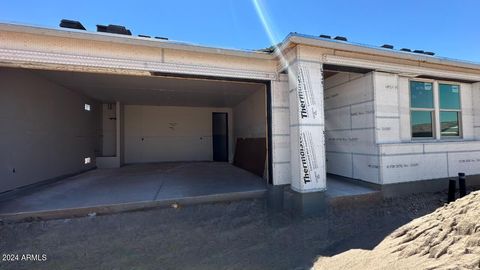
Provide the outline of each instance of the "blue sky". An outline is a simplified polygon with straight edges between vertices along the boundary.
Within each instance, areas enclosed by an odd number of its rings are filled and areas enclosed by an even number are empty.
[[[313,1],[258,0],[268,16],[269,25],[272,29],[276,40],[280,41],[290,32],[295,32],[313,35],[325,34],[347,36],[349,41],[373,45],[392,44],[398,49],[403,47],[432,51],[441,56],[472,61],[480,63],[480,23],[479,19],[480,1],[476,0],[455,1],[451,0],[363,1],[321,0]],[[169,37],[170,39],[206,45],[244,49],[256,49],[270,46],[270,42],[252,1],[248,0],[220,0],[186,1],[182,0],[162,1],[103,1],[69,1],[61,0],[44,1],[4,0],[0,9],[0,21],[31,24],[56,28],[62,17],[81,21],[91,31],[95,31],[95,24],[118,24],[127,26],[135,35],[140,34]]]

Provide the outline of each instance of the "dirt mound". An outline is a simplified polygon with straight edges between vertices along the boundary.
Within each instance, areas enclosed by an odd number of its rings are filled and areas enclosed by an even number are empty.
[[[472,193],[465,197],[454,202],[439,208],[432,213],[416,219],[393,232],[371,251],[355,249],[330,257],[320,257],[314,265],[314,269],[419,269],[480,269],[480,191]]]

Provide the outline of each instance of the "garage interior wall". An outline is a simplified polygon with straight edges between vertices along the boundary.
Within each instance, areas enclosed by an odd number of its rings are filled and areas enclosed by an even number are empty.
[[[231,108],[196,107],[176,106],[155,106],[133,105],[124,105],[124,135],[125,163],[137,163],[171,161],[213,161],[212,131],[212,112],[227,112],[229,117],[229,148],[230,160],[233,160],[233,120]]]
[[[266,171],[268,167],[267,162],[268,157],[266,153],[267,151],[267,135],[266,98],[266,90],[264,86],[262,88],[249,95],[233,108],[234,122],[234,150],[238,152],[237,159],[235,164],[250,171],[253,167],[258,168],[262,168],[261,162],[264,162],[263,177],[266,179],[268,175]],[[238,139],[253,139],[251,138],[262,139],[265,145],[265,160],[257,159],[256,158],[261,157],[261,152],[255,152],[257,151],[261,151],[258,146],[259,140],[248,140],[243,143],[237,144]],[[261,174],[261,169],[256,173]],[[237,149],[237,147],[241,147],[244,149]],[[247,169],[247,164],[251,168]],[[252,155],[257,155],[254,157],[250,156]]]
[[[326,149],[326,159],[327,173],[334,174],[375,183],[379,183],[379,165],[378,148],[375,142],[374,99],[373,73],[364,74],[346,73],[338,73],[325,79],[324,99],[325,113]]]
[[[266,96],[265,91],[263,88],[262,90],[258,90],[244,99],[244,100],[233,108],[234,122],[234,132],[235,142],[237,138],[266,138],[266,130],[267,126],[266,121]]]
[[[0,75],[1,88],[0,95],[0,175],[1,182],[0,192],[6,191],[38,182],[87,170],[95,167],[95,155],[101,152],[102,147],[99,133],[102,128],[101,119],[102,108],[100,104],[85,96],[64,87],[53,83],[29,70],[6,68],[0,68]],[[85,111],[85,104],[90,104],[91,111]],[[91,163],[84,164],[87,157],[91,157]]]
[[[112,103],[102,104],[102,157],[109,157],[116,155],[116,121],[117,120],[116,113],[116,104]]]

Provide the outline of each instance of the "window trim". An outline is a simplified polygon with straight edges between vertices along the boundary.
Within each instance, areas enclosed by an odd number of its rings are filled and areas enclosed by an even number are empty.
[[[461,92],[462,94],[462,83],[451,81],[439,80],[420,78],[409,78],[408,83],[409,116],[410,132],[410,137],[411,141],[456,141],[463,139],[463,115],[462,110],[463,106]],[[416,108],[411,106],[411,81],[416,82],[427,82],[432,83],[433,96],[433,100],[434,108]],[[432,111],[432,123],[433,137],[413,137],[412,124],[412,111]],[[459,91],[460,109],[440,109],[440,94],[439,85],[441,84],[456,85],[459,87]],[[441,136],[441,127],[440,112],[443,111],[450,111],[459,113],[458,119],[459,125],[459,136]]]

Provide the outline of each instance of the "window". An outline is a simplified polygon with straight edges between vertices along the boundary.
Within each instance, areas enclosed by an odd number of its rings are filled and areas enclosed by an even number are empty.
[[[431,82],[410,81],[410,104],[411,124],[412,138],[415,139],[427,138],[434,139],[457,137],[461,137],[461,116],[460,89],[460,85],[440,83],[438,85]]]
[[[434,138],[434,127],[433,123],[434,115],[434,103],[433,84],[430,82],[426,82],[410,81],[410,87],[411,121],[412,138]]]
[[[412,111],[411,113],[412,129],[412,137],[421,138],[433,138],[433,124],[432,126],[433,120],[433,112],[427,111]]]
[[[91,111],[91,106],[89,104],[85,104],[84,107],[85,111]]]
[[[460,106],[460,89],[459,85],[443,84],[439,84],[439,93],[440,115],[440,131],[442,137],[456,137],[460,136],[460,122],[459,120],[461,115]]]

